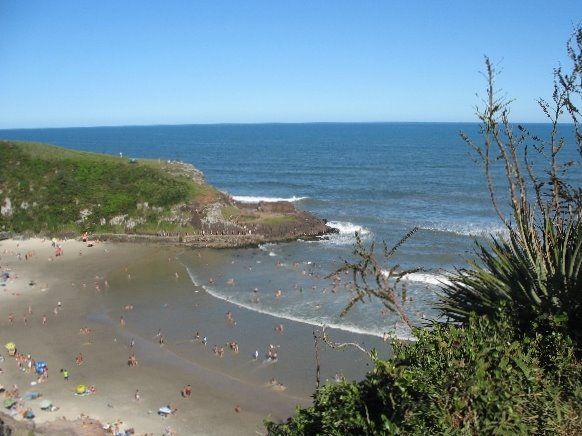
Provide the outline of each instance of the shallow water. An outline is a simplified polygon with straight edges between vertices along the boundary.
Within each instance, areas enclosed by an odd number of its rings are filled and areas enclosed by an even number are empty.
[[[251,304],[244,279],[248,262],[257,262],[265,251],[258,249],[246,260],[239,256],[239,266],[235,260],[228,269],[220,270],[224,263],[223,257],[232,255],[221,250],[183,250],[173,247],[159,247],[154,254],[121,266],[109,275],[109,286],[102,296],[102,302],[106,315],[114,322],[119,322],[122,316],[127,327],[122,329],[123,339],[129,347],[133,338],[135,346],[147,351],[140,353],[140,361],[163,365],[159,352],[159,333],[164,337],[165,360],[169,358],[181,367],[195,371],[200,366],[218,373],[225,381],[230,379],[272,388],[270,381],[274,379],[285,386],[285,395],[295,396],[298,401],[305,401],[314,390],[316,379],[316,354],[313,337],[314,326],[304,322],[295,322],[276,316],[269,315],[267,310],[249,310],[242,306]],[[370,367],[370,361],[366,354],[354,348],[342,351],[334,350],[320,341],[318,348],[321,371],[321,382],[343,376],[349,379],[360,379]],[[213,277],[217,283],[236,277],[234,289],[240,289],[241,304],[217,298],[192,282],[190,276]],[[377,348],[383,357],[389,356],[389,346],[378,337],[348,333],[330,329],[329,334],[334,341],[358,342],[368,349]],[[276,361],[267,359],[268,345],[273,345],[279,354]],[[212,350],[215,345],[226,348],[223,357],[217,356]],[[233,352],[227,345],[235,340],[239,347],[238,353]],[[104,314],[97,310],[91,316],[96,320]],[[278,325],[284,325],[283,333],[275,330]],[[232,313],[233,321],[227,320],[227,312]],[[123,309],[128,304],[133,306],[132,310]],[[199,340],[194,339],[196,332],[201,336]],[[258,359],[253,358],[256,350],[259,355]],[[322,329],[315,328],[318,335]],[[201,342],[206,336],[207,344]],[[270,304],[276,304],[273,297]]]

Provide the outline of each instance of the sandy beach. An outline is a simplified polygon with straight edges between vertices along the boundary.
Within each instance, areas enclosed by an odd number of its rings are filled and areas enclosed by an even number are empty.
[[[8,392],[18,386],[18,404],[3,411],[22,421],[22,412],[31,409],[37,427],[49,421],[70,421],[87,416],[114,431],[134,430],[136,434],[224,435],[229,434],[264,434],[263,420],[267,417],[278,420],[291,416],[297,404],[308,405],[315,385],[315,368],[313,327],[299,323],[285,323],[285,334],[273,328],[277,320],[269,316],[238,309],[229,303],[213,298],[194,286],[176,257],[184,248],[168,245],[92,242],[88,244],[79,240],[56,241],[36,239],[0,241],[0,264],[3,277],[0,289],[0,340],[2,345],[13,341],[23,357],[22,369],[4,348],[0,382]],[[366,371],[365,356],[356,351],[337,351],[321,347],[322,382],[337,373],[335,362],[338,357]],[[172,295],[181,293],[191,301],[187,317],[172,306]],[[44,379],[28,367],[28,357],[47,362],[48,376]],[[279,358],[271,360],[265,356],[267,344],[273,344]],[[75,395],[75,389],[81,383],[95,391],[87,395]],[[40,407],[42,399],[50,399],[57,410],[45,411]],[[158,411],[163,405],[177,410],[167,417],[160,416]],[[191,389],[189,397],[182,395],[181,390],[189,384]],[[172,325],[192,325],[177,331]],[[347,338],[336,332],[338,341]],[[68,381],[61,370],[67,370]],[[184,330],[193,331],[185,337]],[[136,365],[128,364],[133,357]],[[260,349],[259,357],[252,355]]]

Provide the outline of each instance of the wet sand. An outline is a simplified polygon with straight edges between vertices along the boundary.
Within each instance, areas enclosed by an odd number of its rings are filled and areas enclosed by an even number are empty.
[[[51,240],[29,239],[0,241],[0,267],[11,274],[0,290],[0,343],[15,342],[19,352],[47,362],[50,374],[44,382],[32,386],[38,376],[18,369],[15,360],[4,350],[0,382],[8,390],[16,383],[21,396],[32,390],[40,392],[41,398],[24,402],[21,409],[31,408],[38,423],[64,417],[69,421],[86,414],[105,425],[118,423],[120,429],[134,428],[137,434],[163,434],[170,429],[180,435],[205,434],[264,434],[263,418],[284,419],[293,414],[296,404],[309,405],[315,385],[315,352],[312,326],[288,321],[242,309],[213,297],[193,285],[179,258],[183,248],[167,245],[95,242],[91,248],[81,241],[59,241],[64,253],[56,257]],[[321,380],[330,379],[340,373],[351,378],[361,377],[370,363],[360,351],[335,351],[320,343]],[[95,393],[84,396],[74,395],[75,386],[80,383],[95,387]],[[40,399],[49,398],[59,409],[53,412],[40,411]],[[165,418],[158,415],[158,408],[169,404],[178,412]],[[335,331],[330,334],[338,341],[354,341],[353,335]],[[192,388],[191,397],[183,398],[180,390],[189,383]],[[267,355],[270,343],[277,352],[277,360],[268,360]],[[378,338],[365,338],[370,346],[379,347],[383,345]],[[139,365],[128,366],[129,355],[134,355]],[[60,369],[68,369],[69,379],[65,381]],[[212,351],[215,346],[224,349],[222,356]],[[74,359],[83,354],[83,363],[79,366]],[[274,329],[280,323],[284,324],[284,332]],[[228,345],[236,341],[238,352]],[[201,338],[194,339],[197,330]],[[136,389],[140,398],[135,400]]]

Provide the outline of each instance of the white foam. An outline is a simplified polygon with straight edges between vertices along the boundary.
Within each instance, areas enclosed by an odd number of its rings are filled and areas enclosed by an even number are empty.
[[[338,230],[338,233],[333,233],[322,236],[318,239],[318,242],[322,242],[331,245],[343,246],[344,245],[354,245],[356,241],[355,234],[357,231],[364,242],[372,237],[372,234],[370,230],[364,227],[349,222],[333,221],[329,221],[326,225]],[[306,242],[313,242],[311,241],[303,241]]]
[[[193,274],[189,267],[185,267],[194,285],[202,288],[210,295],[216,298],[227,302],[248,310],[278,318],[301,323],[313,326],[326,327],[343,331],[364,335],[380,337],[384,337],[384,331],[374,331],[359,327],[352,324],[344,323],[330,322],[320,319],[306,319],[290,314],[270,311],[251,303],[246,303],[232,300],[231,298],[221,294],[219,291],[211,286],[201,285],[198,281],[197,277]],[[409,330],[405,331],[401,328],[389,333],[391,338],[409,341],[417,340]]]
[[[483,237],[487,237],[491,235],[498,236],[504,236],[508,233],[506,228],[501,224],[486,224],[466,223],[460,224],[446,223],[448,224],[424,225],[419,226],[421,229],[430,231],[450,233],[456,234],[462,236]]]
[[[451,283],[445,276],[440,274],[422,273],[413,273],[406,275],[403,279],[408,281],[424,283],[435,286],[451,284]]]
[[[347,234],[354,235],[356,231],[361,235],[366,235],[371,232],[367,229],[358,225],[350,222],[336,221],[328,221],[327,225],[338,230],[340,234]]]
[[[404,281],[427,284],[433,286],[448,285],[452,283],[444,275],[424,272],[416,272],[404,275],[400,280]],[[382,270],[382,275],[386,276],[390,275],[388,270]]]
[[[247,203],[270,202],[281,202],[279,201],[296,202],[301,201],[306,199],[309,197],[297,197],[295,196],[287,198],[279,197],[273,197],[251,196],[233,196],[233,199],[241,203]]]
[[[262,243],[264,244],[259,244],[258,247],[261,251],[270,251],[275,247],[278,245],[274,243]]]

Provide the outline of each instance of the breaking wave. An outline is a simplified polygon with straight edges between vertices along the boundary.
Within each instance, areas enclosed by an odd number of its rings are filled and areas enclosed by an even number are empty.
[[[252,196],[233,196],[233,199],[241,203],[247,203],[270,202],[278,202],[282,201],[291,202],[298,202],[304,200],[309,198],[307,197],[300,197],[294,196],[286,198],[280,197],[274,197]]]

